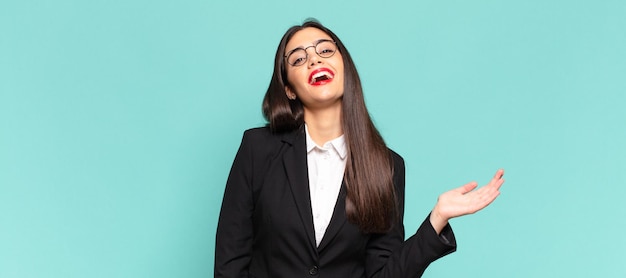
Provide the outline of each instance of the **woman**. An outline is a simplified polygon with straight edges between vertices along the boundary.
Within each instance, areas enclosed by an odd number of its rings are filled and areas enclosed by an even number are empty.
[[[503,172],[499,170],[489,184],[476,190],[477,183],[470,183],[441,195],[434,208],[413,236],[405,241],[403,224],[404,194],[404,161],[399,155],[388,149],[372,122],[366,109],[359,78],[354,64],[346,48],[335,34],[316,21],[307,21],[303,25],[290,28],[282,38],[276,54],[274,73],[263,102],[263,112],[269,123],[268,127],[252,129],[245,132],[227,182],[216,236],[215,277],[395,277],[420,277],[429,263],[456,250],[456,242],[448,222],[451,218],[475,212],[485,207],[499,195]]]

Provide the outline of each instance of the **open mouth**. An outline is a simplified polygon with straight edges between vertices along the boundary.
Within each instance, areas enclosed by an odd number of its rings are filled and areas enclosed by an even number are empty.
[[[334,74],[330,69],[324,68],[319,68],[312,72],[309,77],[309,84],[312,85],[322,85],[330,82],[334,78]]]

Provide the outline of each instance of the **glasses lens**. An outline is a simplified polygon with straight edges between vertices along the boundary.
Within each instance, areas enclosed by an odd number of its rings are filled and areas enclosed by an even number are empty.
[[[292,52],[291,52],[287,58],[287,62],[293,66],[297,66],[301,65],[305,63],[307,58],[307,54],[305,50],[303,49],[298,49]]]
[[[335,43],[331,41],[322,41],[317,44],[316,49],[317,54],[322,57],[327,58],[333,56],[337,50],[337,47]]]

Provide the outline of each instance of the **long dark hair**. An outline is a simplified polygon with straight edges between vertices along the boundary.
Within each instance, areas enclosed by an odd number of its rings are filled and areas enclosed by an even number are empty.
[[[344,179],[347,194],[345,206],[347,219],[358,226],[363,232],[380,233],[389,231],[393,225],[398,213],[395,189],[393,183],[393,168],[391,154],[383,139],[371,120],[365,104],[360,79],[353,61],[348,51],[338,37],[330,30],[315,20],[307,20],[303,24],[289,28],[280,41],[275,58],[274,70],[270,84],[263,101],[263,113],[272,131],[278,133],[293,131],[300,128],[304,123],[304,110],[303,105],[299,99],[291,100],[286,97],[285,86],[290,86],[287,80],[286,63],[284,58],[286,45],[295,33],[305,28],[310,27],[316,28],[328,34],[336,43],[343,58],[344,68],[344,91],[342,105],[342,117],[341,122],[348,153]]]

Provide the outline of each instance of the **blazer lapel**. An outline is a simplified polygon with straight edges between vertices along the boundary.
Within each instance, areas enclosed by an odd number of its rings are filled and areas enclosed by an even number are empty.
[[[286,137],[282,140],[292,145],[292,147],[287,149],[284,154],[283,161],[294,199],[302,222],[305,228],[307,236],[312,247],[315,249],[315,240],[314,229],[309,189],[309,184],[307,163],[306,150],[306,141],[304,135],[304,131],[302,128]]]
[[[336,202],[331,220],[322,239],[318,248],[318,252],[320,252],[328,245],[341,229],[345,223],[347,219],[345,215],[345,206],[346,190],[345,185],[346,184],[342,183],[338,197]]]

